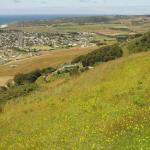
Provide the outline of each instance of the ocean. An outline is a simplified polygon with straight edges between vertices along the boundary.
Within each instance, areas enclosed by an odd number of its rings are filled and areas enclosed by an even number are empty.
[[[49,20],[62,18],[67,17],[74,17],[72,16],[76,17],[78,15],[0,15],[0,25],[13,23],[22,22],[32,21],[39,20]],[[80,16],[79,14],[78,16]]]

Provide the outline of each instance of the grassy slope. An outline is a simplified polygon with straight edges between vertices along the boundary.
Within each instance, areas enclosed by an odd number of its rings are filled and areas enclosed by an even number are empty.
[[[39,150],[66,149],[89,150],[94,149],[98,150],[102,149],[107,150],[111,149],[116,150],[126,150],[124,149],[133,150],[149,150],[150,144],[150,109],[149,105],[150,99],[150,53],[141,53],[99,65],[94,69],[83,74],[79,77],[73,79],[58,85],[52,88],[50,84],[42,85],[41,89],[37,92],[33,93],[29,96],[17,99],[20,102],[9,103],[5,108],[5,112],[0,115],[0,149],[15,150]]]
[[[143,51],[149,51],[150,47],[150,32],[147,32],[149,33],[145,33],[142,37],[137,38],[133,40],[128,43],[128,48],[130,53],[135,53]]]

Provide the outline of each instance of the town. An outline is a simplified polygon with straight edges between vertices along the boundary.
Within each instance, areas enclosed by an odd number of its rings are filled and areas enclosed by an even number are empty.
[[[15,59],[21,59],[22,57],[35,56],[40,55],[40,52],[44,50],[46,50],[44,48],[45,46],[47,51],[48,50],[54,50],[59,48],[63,48],[78,47],[84,48],[92,45],[91,41],[95,38],[94,37],[95,33],[85,32],[76,32],[56,33],[37,33],[23,32],[19,30],[10,30],[4,29],[6,30],[0,30],[0,64],[5,64],[3,63],[9,62]]]

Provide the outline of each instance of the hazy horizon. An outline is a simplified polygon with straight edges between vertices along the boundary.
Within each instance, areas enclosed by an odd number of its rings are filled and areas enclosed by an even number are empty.
[[[5,0],[0,3],[0,15],[9,15],[13,14],[17,15],[36,14],[86,14],[94,14],[107,15],[111,14],[114,15],[118,14],[125,15],[146,15],[150,14],[150,1],[148,0],[122,0],[124,1],[116,0],[73,0],[64,0],[66,1],[60,0],[11,0]]]

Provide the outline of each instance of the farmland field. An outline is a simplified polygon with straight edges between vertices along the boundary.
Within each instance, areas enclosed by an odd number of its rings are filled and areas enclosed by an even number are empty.
[[[111,33],[116,33],[120,34],[122,33],[126,33],[127,35],[128,31],[119,31],[113,30],[113,28],[117,28],[120,29],[118,28],[124,29],[128,28],[127,26],[119,24],[87,24],[83,25],[75,24],[57,24],[59,25],[47,26],[48,27],[42,26],[35,26],[37,27],[31,26],[17,27],[16,29],[21,29],[27,32],[60,32],[58,33],[65,32],[94,32]],[[15,28],[14,26],[13,29],[15,29]]]

